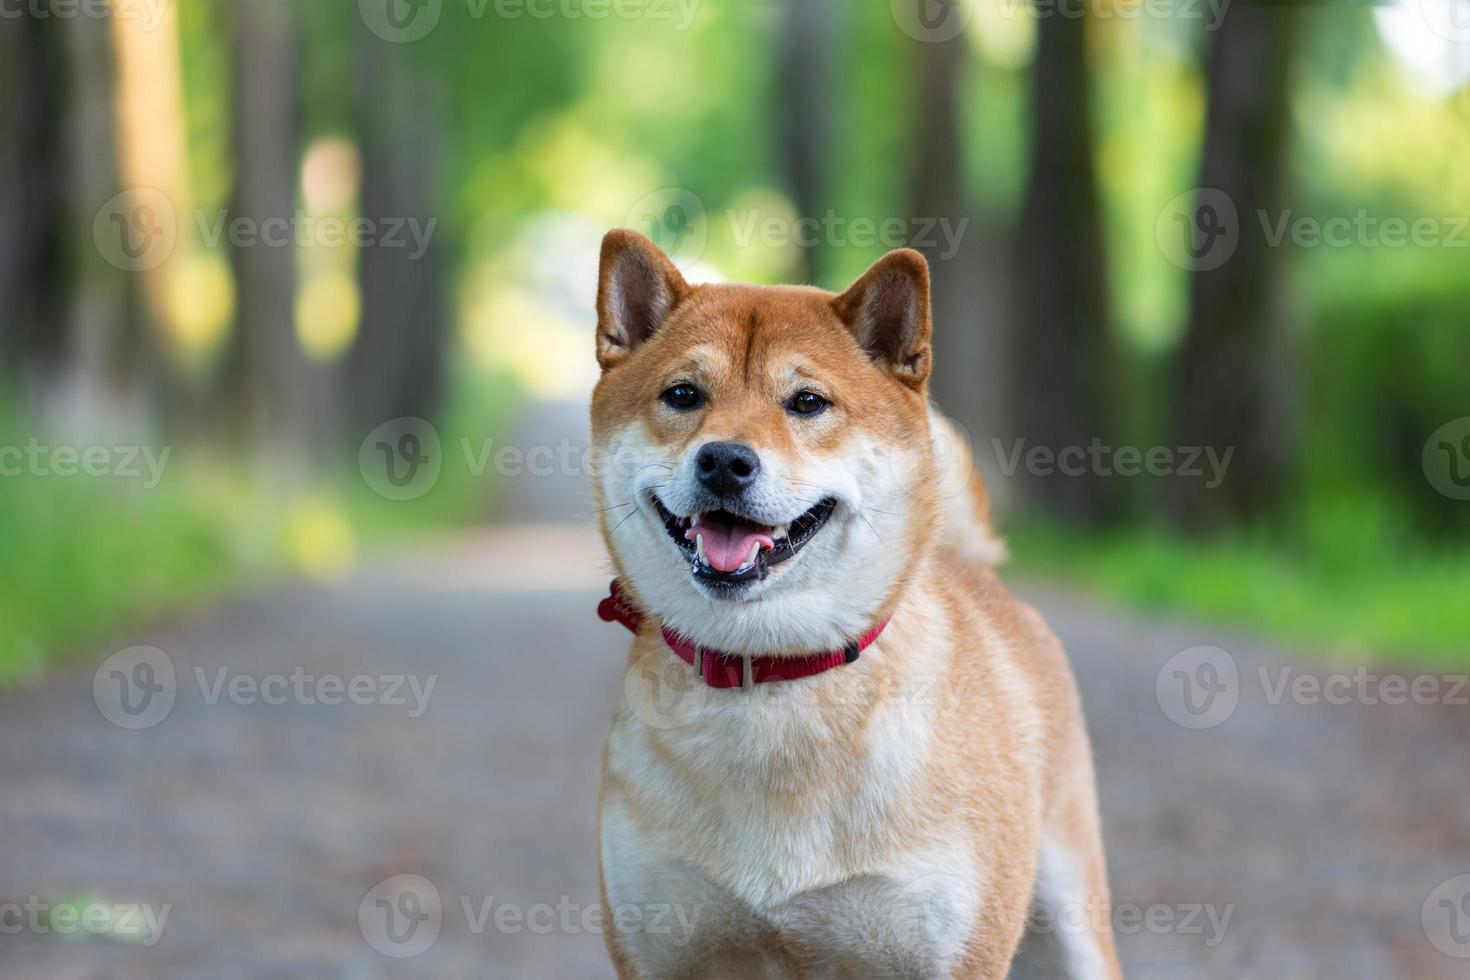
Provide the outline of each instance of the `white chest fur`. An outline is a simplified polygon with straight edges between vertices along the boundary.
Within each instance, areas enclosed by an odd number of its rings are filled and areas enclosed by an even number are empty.
[[[958,953],[972,926],[982,877],[963,825],[916,837],[909,809],[930,757],[939,678],[938,664],[917,663],[900,675],[873,669],[881,648],[857,663],[814,678],[741,690],[694,692],[697,706],[674,727],[654,727],[625,707],[615,721],[608,748],[609,785],[602,822],[603,869],[610,905],[677,905],[691,933],[680,946],[673,937],[640,936],[627,944],[631,954],[653,958],[658,969],[684,969],[717,946],[775,929],[816,956],[933,969]]]

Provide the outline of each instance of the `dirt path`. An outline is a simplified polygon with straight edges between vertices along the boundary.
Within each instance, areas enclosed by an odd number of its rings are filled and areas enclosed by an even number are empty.
[[[171,978],[610,977],[596,930],[594,797],[600,739],[617,698],[625,636],[592,614],[605,574],[585,532],[547,528],[497,531],[442,549],[379,563],[332,589],[289,585],[126,640],[165,652],[117,658],[93,681],[112,649],[0,700],[0,975],[9,980],[167,980]],[[1122,949],[1132,978],[1458,978],[1470,975],[1470,945],[1470,880],[1435,888],[1470,869],[1470,711],[1463,707],[1269,703],[1281,657],[1214,631],[1142,620],[1067,595],[1026,588],[1068,643],[1082,679],[1097,747]],[[95,916],[112,906],[140,902],[163,922],[155,943],[57,934],[68,928],[66,901]],[[1219,654],[1175,656],[1204,643],[1228,649],[1240,681],[1232,688]],[[1185,710],[1180,673],[1218,693]],[[175,693],[167,717],[158,718],[163,695],[144,706],[139,683]],[[386,908],[419,930],[388,936]],[[422,945],[437,925],[437,940],[416,959],[385,957]],[[134,687],[128,715],[114,668]],[[358,704],[320,702],[348,696],[356,677]]]

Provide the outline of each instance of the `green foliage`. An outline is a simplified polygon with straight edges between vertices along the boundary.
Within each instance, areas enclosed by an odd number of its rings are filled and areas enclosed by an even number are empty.
[[[1470,553],[1409,545],[1392,538],[1392,517],[1350,505],[1315,516],[1289,540],[1267,533],[1246,533],[1205,541],[1190,541],[1161,529],[1123,530],[1091,535],[1057,525],[1027,524],[1009,534],[1016,567],[1022,575],[1043,573],[1077,583],[1145,611],[1203,617],[1224,627],[1282,637],[1309,652],[1360,661],[1470,663],[1470,602]]]
[[[219,499],[210,504],[194,490],[168,477],[152,490],[118,478],[66,477],[28,474],[0,477],[0,628],[0,687],[34,675],[48,661],[130,623],[142,622],[164,609],[175,610],[206,597],[244,570],[247,559],[233,547],[231,529],[220,518]],[[22,446],[27,440],[12,438],[15,427],[0,423],[0,445]]]
[[[160,615],[204,602],[271,572],[333,573],[359,549],[393,543],[406,535],[459,526],[483,519],[496,496],[494,473],[474,474],[460,448],[467,442],[477,450],[487,438],[502,444],[521,393],[504,377],[465,375],[456,379],[437,427],[446,456],[441,480],[420,499],[394,502],[372,494],[357,469],[356,447],[350,447],[314,488],[286,500],[239,462],[204,459],[202,446],[172,447],[164,478],[152,489],[131,478],[23,474],[0,476],[0,659],[0,687],[22,682],[47,665]],[[30,437],[14,419],[0,410],[0,446],[24,446]]]
[[[419,500],[378,498],[356,473],[355,446],[346,446],[316,494],[315,532],[337,520],[349,548],[422,529],[456,526],[485,515],[496,490],[493,472],[471,473],[461,447],[502,439],[522,400],[505,352],[526,349],[552,373],[579,355],[587,296],[573,295],[574,255],[594,256],[597,231],[634,220],[635,203],[684,188],[706,211],[705,271],[740,279],[788,279],[800,265],[795,247],[737,241],[732,220],[795,218],[782,169],[779,120],[787,97],[776,81],[781,4],[700,3],[691,22],[596,15],[573,1],[552,17],[500,15],[497,5],[444,2],[438,27],[420,43],[390,45],[365,29],[355,0],[298,4],[301,147],[330,134],[352,140],[375,108],[359,99],[365,52],[418,68],[412,99],[441,134],[432,147],[443,185],[434,202],[456,298],[457,345],[479,364],[456,378],[438,425],[447,465],[437,485]],[[1083,542],[1044,526],[1022,529],[1016,551],[1029,567],[1061,570],[1153,608],[1197,611],[1344,648],[1444,652],[1465,641],[1466,561],[1438,554],[1437,544],[1470,531],[1470,508],[1435,493],[1419,466],[1424,439],[1447,420],[1470,414],[1470,285],[1463,248],[1296,247],[1278,246],[1297,361],[1292,485],[1264,529],[1191,544],[1143,521]],[[3,478],[0,489],[0,679],[25,675],[43,660],[161,605],[194,600],[251,570],[290,561],[290,508],[244,471],[203,482],[183,467],[182,452],[158,490],[83,479]],[[1206,99],[1202,57],[1210,40],[1194,21],[1114,17],[1089,23],[1092,109],[1117,355],[1118,445],[1169,445],[1177,350],[1187,314],[1190,276],[1163,256],[1154,227],[1167,202],[1197,184]],[[1331,4],[1303,11],[1286,206],[1317,221],[1366,209],[1379,219],[1470,215],[1464,94],[1437,98],[1411,92],[1380,39],[1373,10]],[[918,61],[930,51],[897,29],[887,3],[833,5],[834,74],[824,203],[849,220],[909,215],[913,206]],[[1024,6],[978,5],[958,98],[972,233],[1000,241],[1013,231],[1026,180],[1034,20]],[[191,206],[227,207],[233,182],[229,8],[212,0],[181,0],[178,14]],[[824,246],[824,286],[841,287],[886,248],[880,243]],[[1159,487],[1142,480],[1127,487],[1135,516],[1156,511]],[[1243,233],[1260,234],[1257,215],[1241,214]]]
[[[230,116],[230,54],[224,29],[227,11],[207,0],[185,0],[179,5],[180,69],[182,76],[183,109],[188,137],[186,145],[188,176],[196,204],[203,209],[225,208],[234,178],[231,149],[232,123]]]
[[[374,493],[358,472],[357,446],[349,447],[342,460],[341,479],[331,485],[342,499],[352,528],[369,546],[431,531],[462,527],[481,522],[490,516],[498,494],[497,477],[493,464],[481,472],[475,472],[486,458],[486,447],[506,446],[525,396],[508,376],[467,371],[452,380],[447,402],[435,423],[444,458],[440,478],[423,496],[408,500],[390,500]]]
[[[1343,250],[1321,255],[1314,307],[1318,317],[1307,337],[1308,392],[1298,486],[1309,500],[1346,494],[1376,498],[1405,516],[1405,531],[1425,540],[1448,531],[1470,531],[1470,514],[1464,504],[1438,494],[1425,478],[1421,462],[1424,441],[1442,424],[1470,413],[1466,372],[1470,357],[1470,301],[1463,273],[1466,254],[1441,248],[1392,251]]]

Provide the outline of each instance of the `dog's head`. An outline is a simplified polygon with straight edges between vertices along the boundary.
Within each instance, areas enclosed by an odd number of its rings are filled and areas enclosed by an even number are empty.
[[[805,286],[689,285],[656,245],[633,231],[617,230],[603,241],[598,297],[597,355],[603,373],[592,400],[592,433],[602,530],[619,573],[644,607],[696,642],[738,654],[790,653],[839,647],[883,613],[928,546],[936,508],[926,385],[930,368],[929,272],[921,255],[908,249],[887,254],[841,296]]]

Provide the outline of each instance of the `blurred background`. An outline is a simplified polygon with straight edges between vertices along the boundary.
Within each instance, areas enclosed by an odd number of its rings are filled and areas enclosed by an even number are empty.
[[[0,725],[10,724],[0,815],[28,846],[0,862],[0,901],[139,901],[164,881],[207,922],[138,958],[137,942],[58,946],[38,928],[0,935],[0,974],[88,976],[400,975],[353,918],[360,896],[386,875],[425,872],[456,910],[443,876],[516,852],[528,900],[588,888],[596,746],[618,687],[619,640],[588,621],[604,569],[592,537],[585,453],[597,248],[607,228],[633,226],[656,240],[694,281],[810,282],[838,291],[888,249],[913,245],[931,260],[936,310],[936,400],[960,422],[991,485],[1018,577],[1072,645],[1093,719],[1110,825],[1121,824],[1124,899],[1239,905],[1261,923],[1211,947],[1178,933],[1124,940],[1140,976],[1452,976],[1470,951],[1470,836],[1451,771],[1470,736],[1450,689],[1470,658],[1470,11],[1461,0],[1278,4],[1191,0],[10,0],[0,3],[0,648]],[[363,665],[440,677],[443,712],[425,711],[409,754],[369,708],[292,702],[287,716],[200,700],[214,666],[255,679],[303,667],[346,676]],[[438,976],[606,974],[595,935],[481,938],[462,922],[428,953]],[[101,713],[105,657],[126,654],[120,678],[167,666],[174,717],[140,733]],[[1358,692],[1338,706],[1262,682],[1282,664],[1318,677],[1432,679],[1437,695],[1405,705]],[[256,857],[301,886],[215,862],[185,817],[207,794],[235,844],[257,833]],[[570,700],[525,650],[550,646],[603,666]],[[1282,880],[1311,837],[1360,865]],[[160,860],[98,872],[118,842]],[[267,894],[285,905],[272,911],[269,951],[249,925]],[[121,777],[166,759],[184,784]],[[239,974],[210,957],[223,932],[240,946]],[[206,867],[233,882],[222,907],[198,878]],[[577,865],[545,840],[539,820],[564,828]],[[343,889],[345,906],[304,898],[323,880]],[[1273,931],[1310,906],[1322,930]],[[438,818],[382,801],[379,786],[439,812]],[[1364,891],[1396,887],[1407,898],[1359,908]],[[1350,775],[1370,757],[1403,784]],[[363,795],[315,798],[338,777]],[[1199,879],[1169,877],[1206,854]],[[1332,932],[1375,915],[1379,931]],[[500,894],[481,879],[461,893]]]

